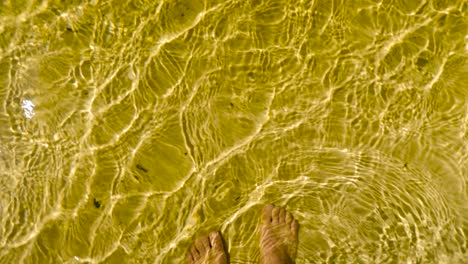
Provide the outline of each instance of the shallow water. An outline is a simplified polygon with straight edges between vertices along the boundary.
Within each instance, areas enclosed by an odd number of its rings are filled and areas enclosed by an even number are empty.
[[[10,1],[0,2],[0,263],[183,263],[186,251],[193,239],[212,230],[221,230],[232,263],[256,263],[259,258],[258,238],[260,209],[268,202],[286,207],[301,223],[297,263],[468,263],[468,3],[462,0],[444,1],[275,1],[116,1]]]

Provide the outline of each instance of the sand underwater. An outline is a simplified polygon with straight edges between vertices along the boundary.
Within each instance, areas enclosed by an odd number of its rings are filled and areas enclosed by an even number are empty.
[[[297,263],[468,263],[468,2],[464,0],[291,0],[226,0],[170,0],[160,1],[132,0],[5,0],[0,2],[0,263],[184,263],[187,249],[195,238],[213,230],[221,230],[232,264],[259,263],[259,218],[262,207],[269,202],[287,208],[300,222]]]

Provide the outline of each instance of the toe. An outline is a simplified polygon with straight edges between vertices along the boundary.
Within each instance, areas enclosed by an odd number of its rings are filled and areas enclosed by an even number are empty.
[[[198,260],[200,258],[200,254],[195,245],[196,244],[194,244],[191,249],[191,256],[194,262]]]
[[[221,236],[219,232],[212,232],[210,235],[210,243],[212,248],[216,251],[223,251],[224,249],[222,240]]]
[[[291,223],[291,232],[293,236],[293,237],[297,239],[299,226],[298,221],[294,219]]]
[[[200,254],[201,255],[205,255],[208,250],[210,249],[210,245],[208,237],[201,237],[203,238],[199,238],[195,243],[196,248],[197,248]]]
[[[265,206],[262,212],[262,222],[265,223],[271,223],[272,221],[272,211],[274,207],[272,204],[269,204]]]
[[[279,221],[277,222],[281,223],[285,223],[286,221],[286,210],[284,208],[280,208],[279,211]]]
[[[291,224],[291,223],[294,219],[291,213],[290,212],[286,212],[285,223],[287,224]]]
[[[272,211],[272,223],[274,224],[278,224],[279,222],[279,218],[280,208],[278,207],[274,207]]]
[[[188,262],[189,264],[193,264],[195,261],[193,257],[191,252],[188,252],[187,257]]]

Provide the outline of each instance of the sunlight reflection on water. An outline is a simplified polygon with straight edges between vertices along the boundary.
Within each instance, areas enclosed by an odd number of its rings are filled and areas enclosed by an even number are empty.
[[[22,102],[22,107],[24,111],[24,114],[26,118],[31,119],[35,114],[34,110],[35,106],[30,100],[24,99]]]

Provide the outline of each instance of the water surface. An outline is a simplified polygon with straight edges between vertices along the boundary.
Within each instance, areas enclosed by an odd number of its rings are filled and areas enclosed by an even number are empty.
[[[183,263],[187,249],[194,238],[213,230],[222,230],[232,263],[255,263],[259,260],[258,235],[260,210],[267,202],[286,207],[301,222],[297,263],[468,263],[468,3],[462,0],[392,1],[276,1],[195,1],[191,0],[141,1],[94,0],[86,1],[1,1],[0,7],[0,263]]]

